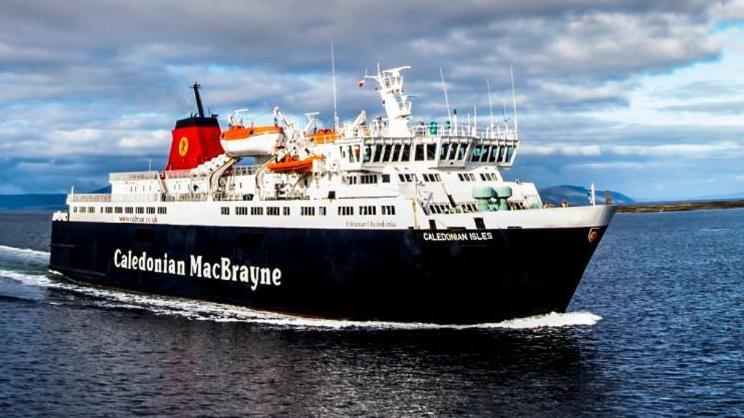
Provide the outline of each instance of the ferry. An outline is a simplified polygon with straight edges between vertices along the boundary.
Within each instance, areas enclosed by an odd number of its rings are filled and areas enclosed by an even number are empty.
[[[176,122],[165,170],[110,173],[110,194],[68,194],[66,210],[53,213],[50,269],[73,281],[95,286],[238,305],[256,310],[313,318],[447,324],[474,324],[565,311],[617,207],[610,205],[552,207],[544,204],[533,182],[505,180],[501,173],[513,166],[520,144],[515,118],[478,127],[476,117],[460,123],[455,112],[444,121],[412,122],[412,103],[403,86],[407,66],[378,71],[363,80],[375,83],[385,114],[369,120],[363,110],[355,120],[323,129],[313,112],[302,125],[286,116],[279,107],[274,108],[273,123],[261,124],[244,118],[242,110],[231,113],[224,132],[216,115],[204,112],[198,83],[193,86],[197,112]]]

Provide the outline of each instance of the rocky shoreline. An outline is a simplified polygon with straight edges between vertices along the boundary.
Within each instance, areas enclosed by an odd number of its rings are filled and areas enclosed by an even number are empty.
[[[662,212],[671,211],[685,211],[711,209],[723,209],[744,208],[744,199],[738,199],[734,200],[706,201],[682,202],[656,203],[644,203],[619,205],[618,212],[633,213]]]

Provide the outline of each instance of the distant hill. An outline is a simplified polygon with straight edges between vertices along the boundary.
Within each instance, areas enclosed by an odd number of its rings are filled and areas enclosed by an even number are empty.
[[[18,194],[16,195],[0,195],[0,210],[5,211],[52,211],[65,209],[66,194]]]
[[[569,205],[574,206],[589,205],[588,196],[589,192],[587,188],[579,186],[565,185],[543,188],[539,190],[540,195],[544,203],[548,203],[559,206],[562,200],[568,201]],[[610,191],[614,203],[619,204],[635,203],[635,200],[621,193],[614,191]],[[598,190],[595,193],[597,203],[604,203],[605,195],[605,190]]]

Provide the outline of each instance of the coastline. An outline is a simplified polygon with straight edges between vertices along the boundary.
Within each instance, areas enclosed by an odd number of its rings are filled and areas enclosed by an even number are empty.
[[[705,210],[710,209],[727,209],[744,208],[744,199],[735,199],[731,200],[721,200],[703,201],[681,202],[655,203],[648,203],[626,204],[618,206],[618,212],[625,213],[643,213],[656,212],[679,211]]]

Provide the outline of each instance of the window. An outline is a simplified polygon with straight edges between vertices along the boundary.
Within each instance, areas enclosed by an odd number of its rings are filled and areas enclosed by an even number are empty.
[[[499,151],[499,147],[497,146],[493,146],[490,151],[489,157],[488,158],[488,162],[496,162]]]
[[[474,162],[480,161],[479,160],[483,151],[483,147],[482,145],[480,146],[474,146],[471,153],[471,157],[470,160]]]
[[[78,208],[77,206],[73,206],[73,213],[77,213],[78,212]]]
[[[429,161],[434,161],[436,158],[436,145],[434,144],[427,144],[426,147],[426,159]]]
[[[121,214],[123,212],[122,207],[115,207],[115,208],[114,212],[118,214]]]
[[[362,175],[361,177],[360,175],[360,180],[361,184],[373,184],[377,183],[377,175]]]
[[[383,183],[390,183],[390,175],[388,174],[382,174],[381,178]]]
[[[230,210],[229,207],[221,207],[221,215],[228,215],[230,214]]]
[[[395,215],[395,206],[391,205],[384,205],[382,206],[381,207],[381,214],[384,215]]]
[[[145,210],[144,211],[144,207],[137,207],[136,209],[136,213],[139,214],[144,214]]]
[[[396,162],[399,161],[400,158],[401,144],[395,144],[393,150],[392,161]]]
[[[156,210],[155,211],[155,207],[147,207],[146,210],[147,214],[155,214]]]
[[[410,161],[410,151],[411,145],[409,144],[404,144],[403,147],[401,157],[401,161],[405,162]]]
[[[450,144],[443,144],[441,145],[440,154],[440,160],[446,160],[449,150]]]
[[[125,207],[125,213],[128,214],[133,214],[134,210],[133,212],[133,207]]]
[[[266,210],[267,215],[272,216],[279,216],[280,214],[280,208],[278,207],[267,207]]]
[[[379,162],[382,160],[383,152],[383,146],[379,144],[375,146],[374,154],[373,161],[374,162]]]
[[[450,150],[448,158],[450,160],[454,160],[456,156],[457,148],[460,146],[457,144],[453,144],[450,146]]]
[[[235,211],[236,215],[248,215],[248,208],[244,206],[239,206],[235,208]]]
[[[349,216],[354,214],[354,208],[350,206],[342,206],[338,207],[338,214],[344,216]]]
[[[327,208],[325,207],[320,207],[318,208],[319,212],[319,215],[322,216],[326,216],[327,214]]]
[[[376,215],[376,208],[377,207],[369,205],[371,206],[360,206],[360,215]]]
[[[371,146],[367,145],[366,145],[364,149],[363,162],[366,163],[370,162],[371,160],[371,156],[372,150]]]
[[[251,207],[251,215],[263,215],[263,207]]]
[[[167,208],[165,207],[158,207],[157,210],[158,214],[166,214],[167,212]]]
[[[484,146],[483,149],[482,153],[480,157],[480,162],[486,162],[490,153],[491,146]]]
[[[105,209],[105,213],[109,214],[113,213],[113,208],[111,207],[106,207]]]
[[[288,207],[283,207],[283,215],[285,216],[289,216],[290,214],[290,208]]]
[[[301,207],[301,216],[314,216],[315,214],[315,207]]]
[[[346,183],[351,185],[357,183],[357,177],[355,176],[345,176],[345,179]]]
[[[415,147],[415,151],[414,160],[417,161],[423,161],[424,159],[424,148],[423,144],[417,144]]]
[[[383,161],[389,161],[392,153],[392,148],[394,147],[390,144],[384,146],[384,154]]]

